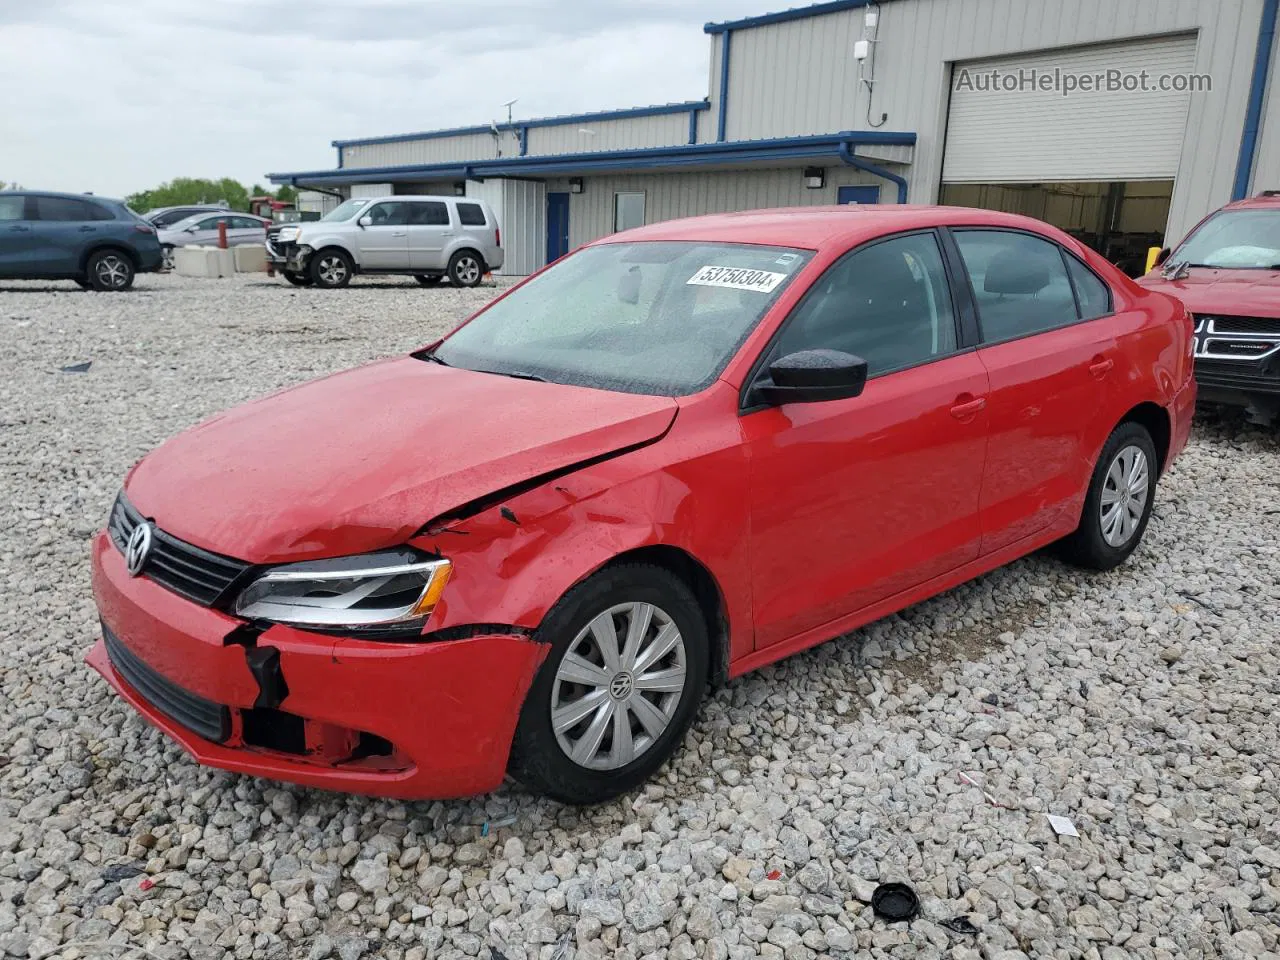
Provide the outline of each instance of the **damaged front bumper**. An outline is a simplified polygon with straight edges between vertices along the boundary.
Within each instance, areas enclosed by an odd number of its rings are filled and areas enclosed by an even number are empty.
[[[479,632],[461,639],[438,642],[393,643],[322,636],[278,624],[259,629],[225,613],[193,604],[146,578],[129,576],[122,556],[104,533],[97,536],[92,547],[93,587],[104,633],[86,659],[146,719],[173,738],[203,765],[322,788],[400,798],[451,798],[489,791],[501,784],[520,707],[546,650],[524,635]]]

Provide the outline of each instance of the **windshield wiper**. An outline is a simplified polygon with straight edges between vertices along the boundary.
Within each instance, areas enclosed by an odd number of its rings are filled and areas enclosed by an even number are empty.
[[[538,382],[548,382],[545,378],[535,374],[519,371],[507,371],[483,369],[476,369],[474,372],[504,376],[512,378]]]
[[[448,367],[451,366],[448,362],[441,358],[434,352],[422,352],[415,354],[416,358],[426,361],[431,362]]]

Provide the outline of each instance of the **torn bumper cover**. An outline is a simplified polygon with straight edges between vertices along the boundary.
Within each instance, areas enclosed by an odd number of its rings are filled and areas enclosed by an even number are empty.
[[[92,544],[93,589],[103,623],[103,636],[86,659],[144,717],[175,740],[203,765],[316,787],[400,798],[449,798],[489,791],[501,784],[521,704],[546,650],[525,636],[481,631],[464,638],[439,642],[395,643],[328,637],[274,624],[258,634],[237,618],[189,602],[144,577],[130,577],[121,554],[103,533]]]

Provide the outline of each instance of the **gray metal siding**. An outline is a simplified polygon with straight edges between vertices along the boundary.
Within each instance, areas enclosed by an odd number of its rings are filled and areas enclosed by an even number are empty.
[[[1263,0],[1057,0],[1051,3],[1016,0],[896,0],[881,6],[875,60],[874,119],[887,112],[886,129],[916,131],[918,139],[910,175],[912,202],[936,202],[941,170],[952,63],[1022,52],[1176,33],[1200,31],[1195,71],[1213,75],[1213,91],[1192,96],[1169,224],[1170,236],[1178,236],[1204,212],[1229,200]],[[867,102],[852,55],[852,42],[862,36],[864,10],[858,9],[734,32],[731,44],[728,127],[730,139],[750,139],[867,128]]]
[[[682,112],[616,120],[598,121],[535,127],[530,129],[528,135],[528,155],[538,155],[582,153],[678,145],[688,143],[689,118],[687,113]]]
[[[643,191],[646,195],[645,221],[649,224],[682,217],[759,208],[832,204],[836,202],[837,188],[842,185],[882,185],[881,197],[888,202],[896,195],[891,184],[849,168],[831,168],[826,171],[826,187],[812,191],[804,187],[801,168],[607,176],[585,178],[584,193],[570,195],[570,246],[575,247],[613,232],[614,196],[617,192]]]
[[[460,136],[347,146],[342,149],[342,166],[350,168],[378,167],[415,164],[425,164],[492,159],[498,157],[496,141],[490,133],[461,135]],[[519,153],[518,141],[514,133],[504,132],[500,135],[503,156],[513,156]]]
[[[508,275],[526,276],[544,265],[546,248],[546,184],[531,181],[510,180],[504,182],[506,187],[501,221],[505,262],[502,272]]]

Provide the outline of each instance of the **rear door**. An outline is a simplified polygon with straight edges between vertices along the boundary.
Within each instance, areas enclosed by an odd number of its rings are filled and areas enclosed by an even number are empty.
[[[359,247],[360,265],[362,269],[377,270],[406,270],[409,266],[408,220],[411,214],[411,204],[407,201],[384,201],[372,205],[360,218],[361,227],[358,231],[354,241]]]
[[[234,216],[229,218],[228,227],[228,242],[229,246],[253,244],[261,244],[265,242],[266,228],[263,222],[254,217],[242,216]]]
[[[28,263],[33,245],[32,224],[27,218],[26,208],[28,204],[27,196],[20,194],[0,194],[0,276],[14,276],[22,274]]]
[[[983,344],[978,353],[990,377],[990,442],[982,493],[983,554],[991,553],[1041,533],[1054,524],[1068,522],[1068,513],[1076,508],[1092,468],[1094,437],[1107,434],[1118,390],[1116,368],[1118,355],[1109,290],[1088,268],[1059,245],[1036,234],[1008,229],[952,228],[951,235],[967,272],[977,308]],[[1082,270],[1093,282],[1089,291],[1071,275]]]
[[[411,201],[408,233],[409,265],[411,269],[427,271],[438,271],[446,269],[445,248],[455,235],[448,204],[443,201]]]
[[[105,210],[90,202],[74,198],[35,195],[34,199],[35,221],[31,224],[35,248],[33,254],[35,265],[43,275],[68,276],[78,272],[83,253],[103,231],[110,216]]]

